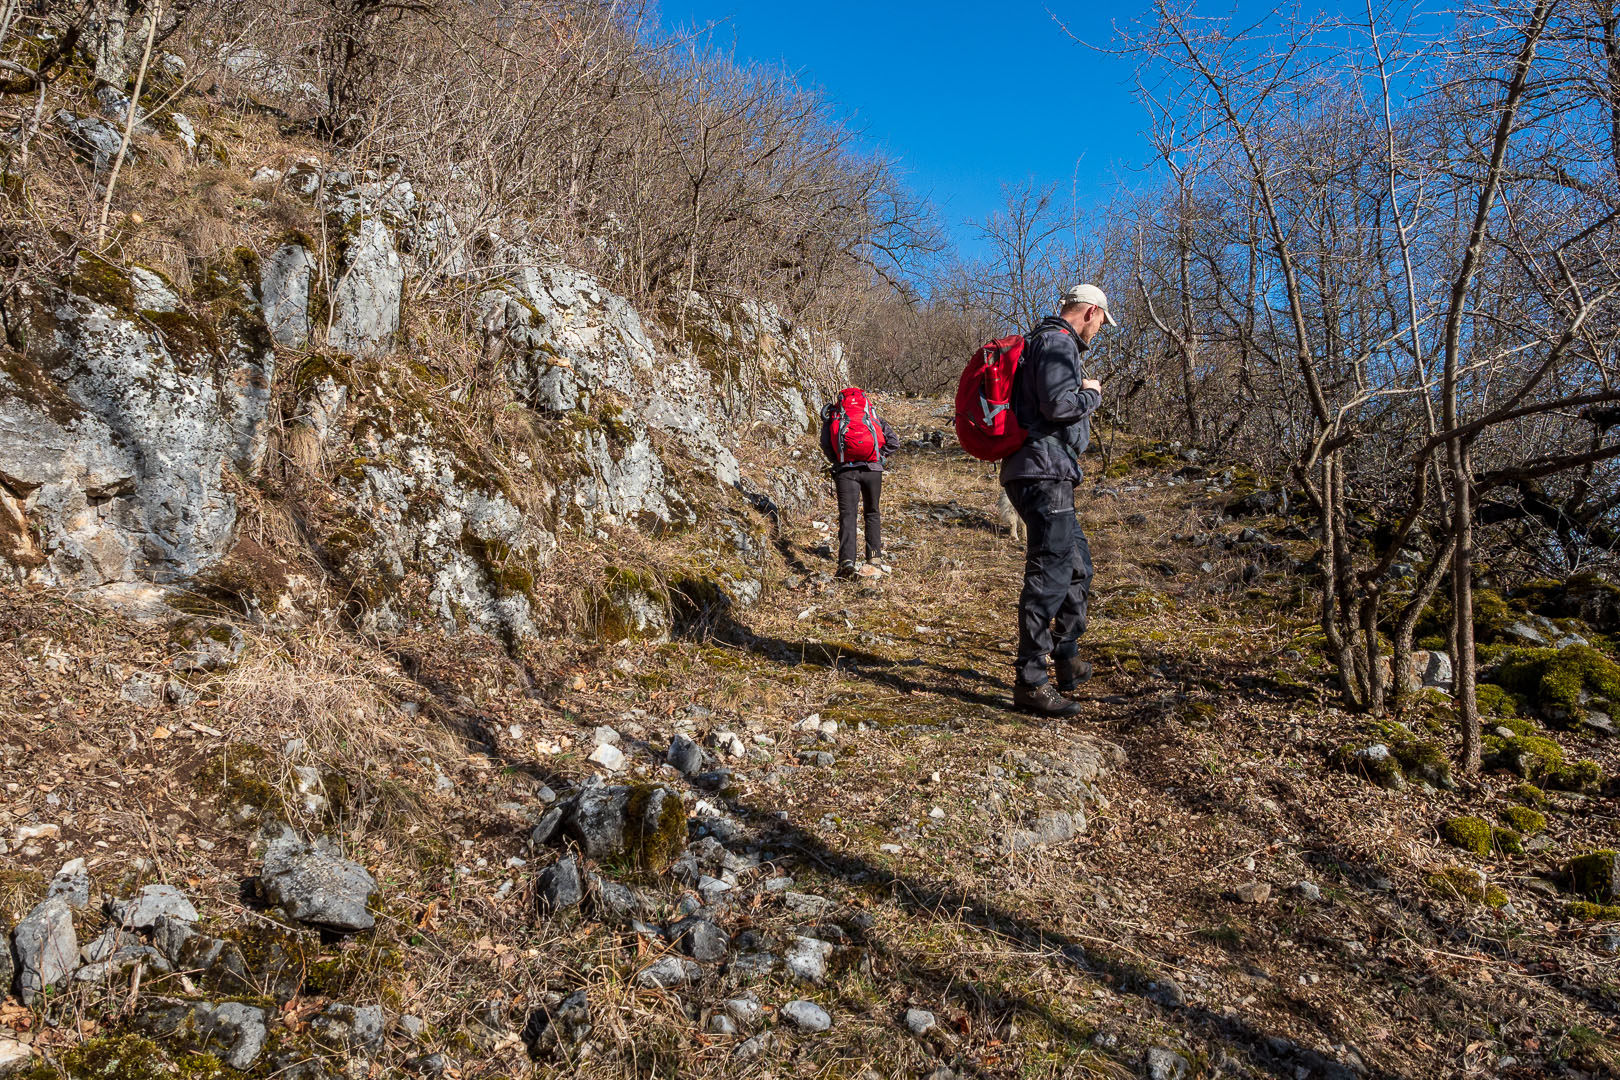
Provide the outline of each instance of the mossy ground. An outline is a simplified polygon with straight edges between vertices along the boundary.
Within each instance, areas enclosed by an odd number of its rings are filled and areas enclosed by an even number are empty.
[[[1586,705],[1582,698],[1586,694],[1592,708],[1602,709],[1620,702],[1620,665],[1592,646],[1574,645],[1561,649],[1527,649],[1512,651],[1503,663],[1498,677],[1503,687],[1532,701],[1540,708],[1578,709]]]

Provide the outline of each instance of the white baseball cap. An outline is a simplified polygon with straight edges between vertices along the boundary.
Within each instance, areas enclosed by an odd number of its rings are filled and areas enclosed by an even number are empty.
[[[1065,293],[1060,304],[1060,309],[1073,304],[1087,304],[1095,306],[1103,310],[1106,324],[1112,326],[1119,325],[1109,311],[1106,294],[1096,286],[1088,283],[1074,286]]]

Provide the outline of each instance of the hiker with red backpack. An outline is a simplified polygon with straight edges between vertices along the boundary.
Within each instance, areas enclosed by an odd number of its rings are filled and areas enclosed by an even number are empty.
[[[880,418],[862,389],[849,386],[822,410],[821,447],[832,473],[839,512],[837,577],[877,577],[881,572],[877,565],[883,557],[880,499],[884,464],[899,443],[887,422]],[[865,564],[856,564],[857,515],[864,507]]]
[[[956,423],[959,441],[972,456],[1002,462],[1000,483],[1027,530],[1025,572],[1019,603],[1019,638],[1013,698],[1015,707],[1042,716],[1065,717],[1079,713],[1081,704],[1063,695],[1091,677],[1091,665],[1078,657],[1078,638],[1085,632],[1093,568],[1088,543],[1076,516],[1075,489],[1081,478],[1079,458],[1089,444],[1090,419],[1102,403],[1100,382],[1085,378],[1081,358],[1103,325],[1118,325],[1108,311],[1106,295],[1094,285],[1081,284],[1064,294],[1059,315],[1046,317],[1023,338],[1003,338],[982,347],[963,373],[957,396]],[[1048,655],[1057,675],[1055,688],[1048,672]]]

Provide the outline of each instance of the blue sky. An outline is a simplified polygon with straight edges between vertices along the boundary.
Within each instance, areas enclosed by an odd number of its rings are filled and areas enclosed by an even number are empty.
[[[1074,43],[1053,18],[1055,13],[1080,39],[1107,47],[1113,40],[1112,21],[1138,18],[1146,4],[1111,9],[1060,0],[999,0],[882,3],[835,0],[812,4],[785,4],[778,0],[660,0],[664,24],[671,29],[722,21],[716,43],[735,44],[739,59],[781,64],[809,85],[818,87],[862,128],[873,146],[898,159],[912,188],[931,197],[965,255],[976,250],[968,220],[982,220],[1001,204],[1003,183],[1056,183],[1061,201],[1074,196],[1082,207],[1105,200],[1122,186],[1144,182],[1139,169],[1152,155],[1142,135],[1148,116],[1134,98],[1132,63]]]

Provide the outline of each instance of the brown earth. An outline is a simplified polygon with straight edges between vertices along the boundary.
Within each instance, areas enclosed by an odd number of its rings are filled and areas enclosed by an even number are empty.
[[[1111,494],[1088,487],[1081,509],[1099,570],[1088,652],[1100,669],[1073,724],[1040,723],[1009,711],[1013,616],[1022,555],[998,524],[991,467],[964,459],[947,436],[942,448],[909,444],[885,484],[893,573],[870,585],[833,581],[812,519],[786,520],[764,555],[764,599],[667,643],[545,640],[512,654],[491,639],[421,635],[374,642],[337,628],[243,626],[248,651],[231,671],[185,678],[198,697],[187,705],[132,705],[119,692],[136,672],[170,675],[172,633],[51,592],[5,587],[0,602],[0,914],[22,917],[64,859],[85,856],[100,896],[123,896],[151,880],[179,884],[218,929],[267,924],[241,887],[256,870],[255,825],[268,816],[334,835],[383,883],[377,930],[346,941],[307,939],[312,977],[281,1015],[293,1033],[324,997],[374,1001],[428,1021],[420,1046],[395,1029],[373,1075],[392,1075],[403,1058],[439,1048],[458,1077],[549,1075],[925,1076],[942,1066],[971,1077],[1135,1076],[1150,1048],[1174,1050],[1196,1076],[1616,1076],[1620,937],[1614,924],[1572,919],[1549,883],[1571,855],[1620,842],[1613,800],[1552,792],[1540,851],[1481,859],[1445,844],[1436,827],[1459,813],[1499,820],[1520,777],[1492,772],[1454,792],[1411,785],[1390,793],[1328,763],[1365,721],[1340,709],[1294,572],[1249,566],[1250,554],[1191,547],[1177,535],[1236,531],[1202,483],[1167,485],[1174,464],[1119,439],[1091,467]],[[759,1059],[738,1061],[733,1038],[703,1033],[708,1015],[738,982],[722,970],[682,993],[636,989],[632,978],[659,950],[583,915],[537,916],[529,880],[548,857],[527,847],[545,784],[558,791],[594,769],[584,760],[597,724],[660,749],[688,705],[711,710],[697,727],[734,730],[757,752],[716,795],[798,890],[830,898],[846,938],[820,988],[773,976],[751,987],[768,1010],[806,996],[833,1014],[829,1033],[784,1036]],[[1035,812],[1075,807],[1040,766],[1084,736],[1119,744],[1126,761],[1096,782],[1087,831],[1068,842],[1009,855],[1007,836]],[[31,1011],[8,1002],[0,1019],[52,1058],[118,1030],[133,992],[78,984]],[[518,1037],[529,1007],[584,987],[595,1021],[590,1059],[531,1064]],[[727,931],[776,941],[796,921],[773,895],[752,892],[727,913]],[[950,425],[943,402],[879,399],[907,441]],[[1620,752],[1599,737],[1557,733],[1566,753],[1620,770]],[[1439,876],[1449,867],[1481,873],[1506,906],[1470,900]],[[292,764],[313,762],[323,775],[324,808],[301,806]],[[1443,701],[1408,719],[1456,751]],[[794,730],[812,712],[840,726],[831,744]],[[934,1011],[939,1027],[915,1037],[901,1020],[908,1007]],[[837,754],[832,767],[799,765],[799,744]],[[816,515],[833,521],[829,490]]]

